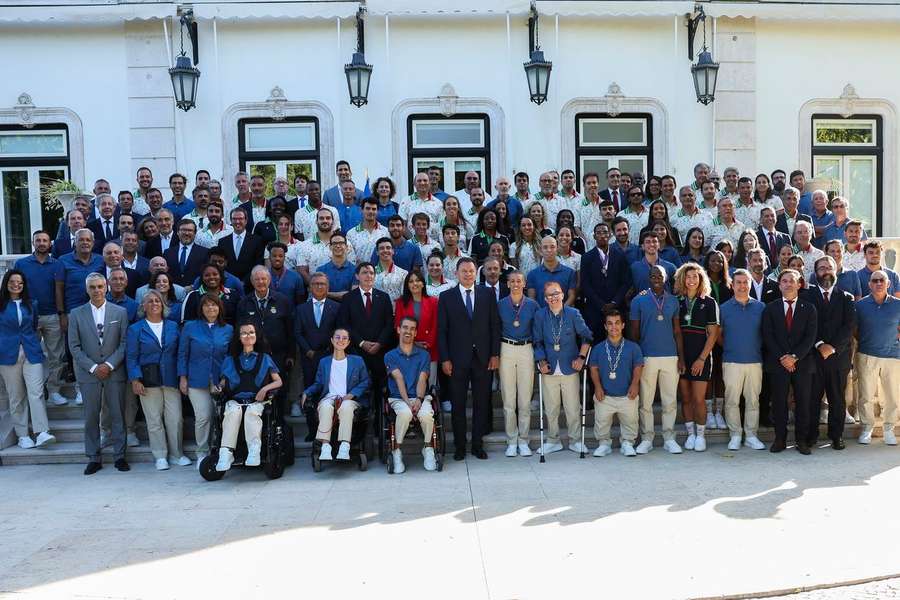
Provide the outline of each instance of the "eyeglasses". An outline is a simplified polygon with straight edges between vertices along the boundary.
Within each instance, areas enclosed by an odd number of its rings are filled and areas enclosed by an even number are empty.
[[[239,333],[240,337],[255,337],[257,333],[253,332],[241,332]]]
[[[334,242],[331,242],[331,246],[345,246],[346,244],[346,242],[338,241]]]
[[[644,195],[641,193],[631,193],[630,192],[629,197],[641,197]]]
[[[562,292],[555,292],[551,293],[545,294],[545,299],[550,299],[562,296]]]
[[[870,282],[875,283],[886,283],[887,280],[883,278],[872,278],[871,277]]]

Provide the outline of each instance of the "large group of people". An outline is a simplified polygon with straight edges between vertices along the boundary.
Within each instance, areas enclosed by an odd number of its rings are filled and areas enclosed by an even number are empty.
[[[487,457],[482,438],[492,430],[492,390],[500,390],[508,457],[569,451],[585,453],[583,393],[592,400],[596,457],[612,453],[611,424],[619,420],[621,454],[631,457],[653,451],[657,428],[652,404],[660,397],[662,446],[670,453],[706,450],[708,429],[729,430],[728,449],[765,449],[757,434],[760,423],[775,427],[772,453],[786,449],[791,422],[797,451],[809,455],[824,422],[832,449],[844,449],[843,425],[861,420],[860,444],[870,444],[880,403],[885,443],[893,445],[900,395],[900,278],[882,262],[884,250],[851,215],[848,199],[807,188],[803,171],[763,173],[751,179],[728,167],[721,177],[705,163],[696,164],[693,180],[679,187],[674,177],[620,172],[584,173],[579,191],[573,170],[542,172],[535,192],[525,171],[483,188],[478,172],[466,172],[462,190],[444,191],[440,167],[416,173],[411,196],[399,199],[393,180],[380,176],[365,198],[345,160],[336,164],[337,185],[326,190],[310,177],[276,178],[269,193],[265,177],[239,172],[234,176],[235,197],[224,198],[222,184],[200,169],[189,192],[187,177],[176,172],[167,178],[172,197],[166,203],[147,166],[136,171],[137,189],[117,192],[102,178],[66,212],[56,232],[34,231],[32,252],[4,274],[0,291],[0,374],[22,449],[53,444],[46,405],[84,405],[86,475],[102,469],[101,448],[111,446],[117,470],[128,470],[127,447],[139,445],[134,422],[142,412],[157,469],[192,464],[183,447],[183,405],[193,411],[198,460],[209,453],[214,396],[228,393],[216,470],[228,470],[242,421],[250,465],[259,464],[262,404],[273,400],[294,417],[313,410],[322,460],[349,459],[354,414],[389,407],[396,421],[395,473],[405,470],[399,445],[414,418],[425,433],[424,467],[436,469],[431,440],[437,397],[451,416],[455,460]],[[534,448],[531,416],[537,378],[542,443]],[[681,445],[674,434],[679,398],[687,437]],[[560,408],[569,434],[560,434]]]

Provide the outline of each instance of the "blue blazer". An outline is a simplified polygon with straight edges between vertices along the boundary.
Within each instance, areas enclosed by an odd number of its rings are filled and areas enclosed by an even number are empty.
[[[355,400],[362,406],[369,407],[369,398],[367,393],[370,383],[368,372],[362,357],[355,355],[347,355],[347,393],[352,394]],[[314,382],[304,392],[308,398],[317,398],[327,393],[333,356],[326,356],[319,363]]]
[[[177,364],[178,342],[179,336],[178,325],[171,320],[163,319],[163,344],[161,345],[146,320],[143,319],[129,326],[126,338],[126,358],[128,377],[129,381],[142,378],[141,365],[160,364],[163,386],[168,387],[178,388]]]
[[[557,361],[561,371],[565,376],[574,373],[571,363],[578,357],[580,346],[579,339],[583,342],[591,342],[593,337],[592,332],[587,326],[579,311],[573,307],[563,306],[562,325],[559,339],[560,351],[554,350],[554,334],[560,322],[552,315],[548,306],[537,311],[532,325],[532,336],[534,347],[534,359],[536,363],[546,359],[550,366],[551,372],[555,372]]]
[[[39,336],[36,332],[38,320],[38,309],[36,300],[32,300],[30,305],[23,302],[21,306],[22,316],[22,323],[19,325],[16,303],[10,299],[5,308],[0,314],[0,365],[15,365],[18,359],[20,344],[23,348],[26,358],[30,364],[43,364],[44,358],[41,348]]]
[[[187,376],[189,388],[207,388],[212,383],[217,385],[221,377],[222,362],[227,354],[234,327],[229,324],[209,326],[205,321],[197,320],[187,321],[181,333],[178,350],[178,377]]]

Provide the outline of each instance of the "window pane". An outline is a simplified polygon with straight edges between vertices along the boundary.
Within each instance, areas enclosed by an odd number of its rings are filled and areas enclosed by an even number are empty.
[[[815,157],[815,178],[824,178],[829,179],[835,182],[833,186],[833,191],[840,193],[841,167],[841,158],[829,158]]]
[[[0,135],[0,155],[6,156],[23,155],[66,155],[65,135],[58,133],[47,133],[45,134],[6,134]]]
[[[641,158],[629,158],[627,159],[620,159],[618,166],[621,171],[627,173],[632,173],[639,172],[644,173],[645,169],[645,161]]]
[[[279,151],[288,150],[315,150],[314,127],[310,124],[295,124],[297,125],[247,126],[246,151],[275,150]]]
[[[415,147],[433,147],[452,147],[464,146],[471,147],[479,147],[483,146],[482,135],[482,121],[447,121],[443,122],[414,122],[415,132]]]
[[[862,220],[865,228],[870,235],[875,228],[875,160],[868,158],[849,158],[849,182],[845,187],[850,205],[850,214],[855,218]]]
[[[834,144],[873,145],[875,141],[874,124],[866,121],[830,122],[815,122],[815,143],[825,145]]]
[[[41,200],[42,228],[50,233],[51,239],[55,239],[56,233],[64,213],[64,208],[56,201],[41,191]],[[66,172],[62,169],[39,170],[40,183],[41,187],[54,184],[52,183],[66,179]]]
[[[599,174],[601,178],[601,182],[606,182],[605,174],[609,167],[609,160],[605,158],[583,158],[583,166],[582,175],[586,173],[591,173],[591,172]]]
[[[28,200],[29,194],[28,171],[4,171],[2,175],[2,187],[5,215],[4,229],[3,233],[6,239],[6,253],[15,254],[24,254],[30,252],[30,232],[31,232]]]
[[[296,177],[302,175],[306,177],[308,181],[313,179],[313,162],[303,162],[301,163],[287,163],[286,168],[286,176],[288,180],[291,191],[291,193],[296,194],[296,190],[294,184]]]
[[[646,143],[644,137],[644,121],[600,120],[586,120],[581,120],[582,130],[581,145],[642,145]]]
[[[274,180],[276,176],[276,164],[256,164],[248,163],[248,168],[250,176],[259,175],[265,178],[266,184],[266,196],[270,197],[274,195]]]

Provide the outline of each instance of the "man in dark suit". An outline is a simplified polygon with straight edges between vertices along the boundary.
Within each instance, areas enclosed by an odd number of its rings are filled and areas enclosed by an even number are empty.
[[[601,222],[594,226],[593,235],[597,246],[583,255],[581,262],[581,300],[583,304],[583,315],[597,342],[606,338],[603,311],[608,308],[624,309],[625,296],[631,285],[630,269],[625,255],[619,252],[610,252],[609,241],[612,233],[608,224]]]
[[[764,249],[757,247],[750,250],[747,254],[747,258],[748,270],[751,274],[750,283],[750,296],[755,299],[767,304],[777,299],[780,295],[780,291],[777,283],[768,278],[765,274],[766,260],[766,254]]]
[[[347,350],[362,357],[370,374],[372,395],[371,403],[376,417],[376,426],[380,426],[380,419],[383,395],[382,391],[386,384],[386,369],[384,363],[384,354],[395,345],[395,332],[393,324],[393,305],[387,293],[374,288],[375,276],[375,268],[370,262],[360,262],[356,268],[356,278],[359,283],[358,289],[346,293],[342,299],[337,325],[350,331],[351,343]]]
[[[294,321],[294,330],[295,340],[299,349],[299,358],[305,384],[314,381],[319,361],[331,351],[330,340],[337,325],[341,304],[328,298],[329,284],[327,276],[322,273],[314,273],[310,280],[310,299],[296,307]]]
[[[797,221],[808,221],[812,226],[812,219],[810,215],[801,213],[798,208],[799,200],[799,191],[792,187],[785,188],[784,197],[782,198],[785,210],[782,214],[778,215],[776,223],[776,229],[789,236],[792,237],[793,233],[793,227]]]
[[[757,230],[756,234],[760,244],[767,256],[769,265],[776,266],[779,260],[778,254],[781,247],[787,245],[791,245],[791,236],[778,230],[776,226],[776,216],[775,211],[770,207],[766,206],[761,209],[760,216],[760,226]]]
[[[155,217],[159,232],[157,236],[152,237],[147,240],[144,247],[143,255],[149,260],[158,256],[163,257],[170,247],[177,244],[177,237],[174,230],[175,225],[173,213],[167,209],[160,209]]]
[[[97,199],[99,218],[90,220],[87,226],[94,234],[95,241],[94,250],[95,253],[101,253],[104,245],[108,242],[119,238],[119,230],[117,220],[115,216],[116,206],[115,198],[108,194],[101,194]]]
[[[607,169],[606,175],[608,187],[598,193],[602,200],[609,200],[613,202],[617,214],[624,208],[627,203],[623,198],[623,194],[619,189],[621,178],[621,171],[615,167]]]
[[[487,459],[482,440],[487,418],[484,414],[491,412],[490,393],[492,373],[499,365],[501,326],[496,299],[490,290],[475,286],[476,267],[472,258],[464,257],[457,262],[457,277],[459,285],[440,294],[438,305],[438,345],[442,371],[450,380],[450,393],[452,404],[452,420],[455,448],[454,460],[464,460],[466,450],[466,402],[468,391],[471,384],[473,404],[472,433],[472,454],[481,459]]]
[[[482,275],[484,280],[480,285],[491,290],[497,302],[510,294],[508,286],[502,275],[502,268],[499,260],[493,257],[488,257],[484,262],[482,266]]]
[[[815,368],[815,363],[812,353],[817,337],[817,312],[815,306],[808,301],[798,297],[801,273],[788,268],[779,275],[779,283],[782,299],[768,304],[763,312],[762,327],[765,353],[764,370],[768,376],[776,438],[769,450],[774,453],[781,452],[786,448],[788,413],[788,392],[793,387],[795,403],[795,438],[797,451],[805,455],[810,454],[810,428],[817,426],[815,422],[810,422],[810,389]]]
[[[233,233],[221,238],[216,245],[224,252],[230,272],[243,282],[247,278],[254,266],[263,265],[265,244],[261,238],[252,234],[247,231],[247,213],[243,210],[239,208],[231,210],[231,222],[233,229]]]
[[[809,419],[812,426],[808,432],[807,445],[814,446],[817,441],[819,416],[823,393],[828,399],[828,435],[833,449],[840,450],[845,447],[842,439],[845,414],[845,391],[850,367],[850,340],[856,325],[856,312],[854,300],[852,295],[835,287],[838,266],[832,257],[824,256],[816,260],[814,267],[818,284],[805,290],[805,298],[815,306],[818,315],[817,334],[813,353],[816,368],[812,383]]]
[[[52,246],[51,256],[56,259],[63,255],[71,252],[75,249],[74,238],[74,233],[86,225],[83,213],[77,209],[70,209],[66,216],[66,222],[68,225],[68,229],[71,233],[58,237],[53,241]]]
[[[169,273],[173,282],[184,287],[191,286],[200,273],[207,261],[208,249],[194,243],[197,230],[196,222],[185,218],[178,223],[178,243],[171,245],[164,255],[169,268]]]

